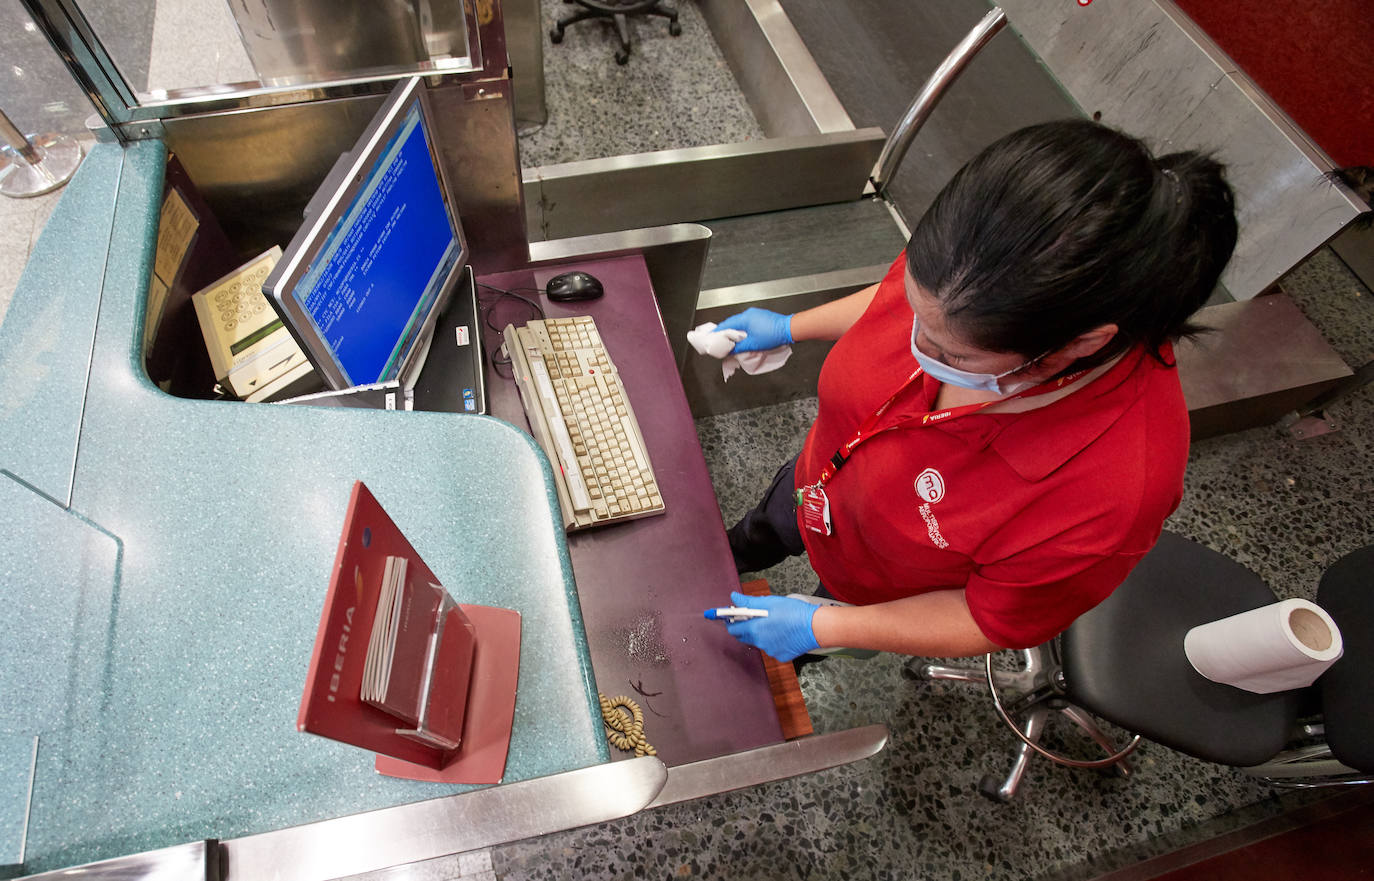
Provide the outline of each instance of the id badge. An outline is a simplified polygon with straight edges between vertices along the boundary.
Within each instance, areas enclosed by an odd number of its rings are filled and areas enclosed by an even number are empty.
[[[832,534],[829,502],[823,488],[816,486],[809,486],[799,491],[799,505],[801,512],[803,525],[809,530],[827,536]]]

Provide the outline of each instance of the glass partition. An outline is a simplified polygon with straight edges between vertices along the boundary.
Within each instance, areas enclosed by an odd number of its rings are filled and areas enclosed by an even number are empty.
[[[85,121],[95,111],[93,106],[65,69],[60,58],[54,54],[41,29],[19,0],[0,0],[0,57],[5,61],[0,67],[0,108],[24,134],[54,132],[74,136],[86,133]]]
[[[33,21],[74,64],[74,74],[102,116],[121,137],[147,136],[153,130],[126,126],[200,112],[267,106],[385,90],[388,80],[417,73],[462,73],[482,69],[477,26],[483,7],[490,13],[492,0],[399,0],[387,3],[329,0],[19,0]]]
[[[239,36],[234,18],[225,0],[82,0],[80,8],[123,79],[141,100],[163,100],[179,91],[233,83],[258,83],[259,78]]]

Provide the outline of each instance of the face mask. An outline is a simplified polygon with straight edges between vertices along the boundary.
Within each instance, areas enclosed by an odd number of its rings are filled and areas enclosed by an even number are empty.
[[[911,338],[911,352],[925,373],[942,383],[969,389],[992,392],[1001,396],[1012,395],[1036,384],[1030,381],[1015,381],[1004,384],[999,381],[1033,364],[1040,359],[1032,359],[1019,366],[999,374],[973,373],[961,370],[929,356],[919,350],[916,343],[919,324],[914,316]]]

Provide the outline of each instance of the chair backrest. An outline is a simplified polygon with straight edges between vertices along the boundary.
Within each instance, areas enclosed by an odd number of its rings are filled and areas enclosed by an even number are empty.
[[[1344,654],[1315,684],[1320,691],[1326,740],[1335,758],[1365,773],[1374,773],[1374,544],[1347,554],[1329,567],[1321,579],[1316,601],[1333,619],[1340,630]]]

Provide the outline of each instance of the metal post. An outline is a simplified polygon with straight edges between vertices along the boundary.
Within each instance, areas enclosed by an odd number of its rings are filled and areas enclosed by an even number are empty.
[[[82,148],[73,138],[56,133],[24,136],[4,113],[0,110],[0,135],[7,146],[0,149],[0,194],[16,198],[35,196],[50,192],[62,186],[72,177],[82,158]]]
[[[952,51],[929,78],[885,143],[872,175],[873,188],[883,195],[912,141],[950,85],[954,82],[973,58],[1006,24],[1006,15],[1000,7],[993,7],[978,24]]]
[[[0,110],[0,134],[8,145],[26,161],[30,164],[36,164],[42,161],[37,151],[24,135],[18,130],[4,113]]]

